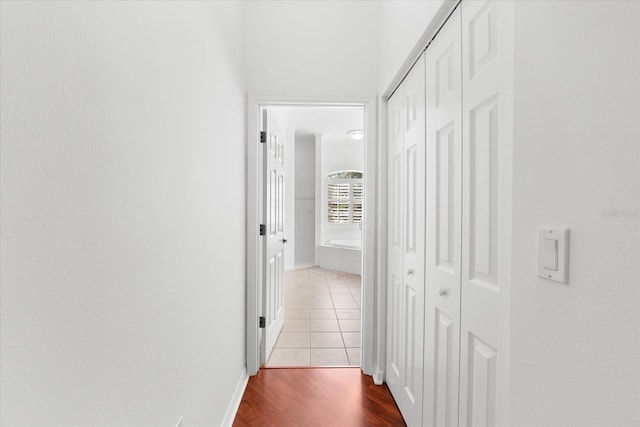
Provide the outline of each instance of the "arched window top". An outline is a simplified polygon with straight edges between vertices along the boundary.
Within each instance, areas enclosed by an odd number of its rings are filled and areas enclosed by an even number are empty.
[[[354,170],[345,170],[341,171],[336,171],[330,172],[326,174],[327,179],[363,179],[363,172]]]

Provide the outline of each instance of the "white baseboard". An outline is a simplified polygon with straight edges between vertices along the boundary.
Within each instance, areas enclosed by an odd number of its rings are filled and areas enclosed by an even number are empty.
[[[234,421],[249,379],[247,373],[246,366],[242,372],[235,389],[226,411],[225,415],[221,424],[221,427],[231,427]]]
[[[380,371],[377,371],[372,375],[374,384],[377,385],[382,385],[384,382],[384,372]]]

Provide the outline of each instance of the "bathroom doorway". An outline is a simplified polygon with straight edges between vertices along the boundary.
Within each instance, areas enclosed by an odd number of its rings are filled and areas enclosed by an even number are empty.
[[[260,111],[257,118],[268,117],[270,130],[283,141],[284,187],[284,220],[282,240],[286,241],[284,248],[284,323],[269,349],[258,354],[259,366],[270,367],[331,366],[361,366],[366,373],[367,356],[361,343],[366,342],[367,327],[363,325],[367,311],[367,291],[366,268],[373,270],[373,218],[368,218],[368,182],[374,187],[375,175],[367,176],[375,165],[375,147],[370,147],[367,157],[367,103],[323,104],[281,104],[259,105]],[[264,313],[264,298],[257,292],[256,307],[261,317]],[[258,331],[258,349],[264,348],[264,329]],[[371,258],[367,260],[367,224],[370,234]],[[373,273],[368,277],[373,288]],[[248,290],[248,308],[252,304]],[[248,326],[248,348],[251,333]]]
[[[362,227],[364,199],[364,111],[363,107],[275,106],[267,109],[270,131],[283,136],[285,162],[284,235],[288,243],[284,249],[284,323],[271,351],[265,354],[264,367],[313,366],[360,366],[362,238]]]

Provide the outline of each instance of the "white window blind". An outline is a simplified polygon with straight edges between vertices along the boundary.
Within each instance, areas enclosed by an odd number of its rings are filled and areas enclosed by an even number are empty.
[[[328,219],[329,223],[344,224],[348,224],[350,221],[350,184],[346,183],[328,183],[327,187],[328,189]]]
[[[362,222],[363,208],[363,193],[362,172],[356,171],[338,171],[327,174],[326,184],[328,200],[327,209],[327,222],[333,224],[358,224]]]
[[[358,223],[356,224],[362,223],[363,205],[363,182],[352,183],[353,205],[353,223]]]

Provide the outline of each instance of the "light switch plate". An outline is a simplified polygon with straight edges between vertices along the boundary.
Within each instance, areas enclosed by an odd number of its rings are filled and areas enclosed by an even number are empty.
[[[566,284],[568,283],[569,261],[569,229],[563,228],[540,228],[538,231],[538,255],[537,266],[538,276],[551,280]],[[557,263],[553,262],[553,252],[554,248],[557,252]],[[551,242],[558,242],[554,245],[549,243]],[[553,266],[558,267],[553,270]],[[550,267],[552,268],[545,268],[545,266]]]

